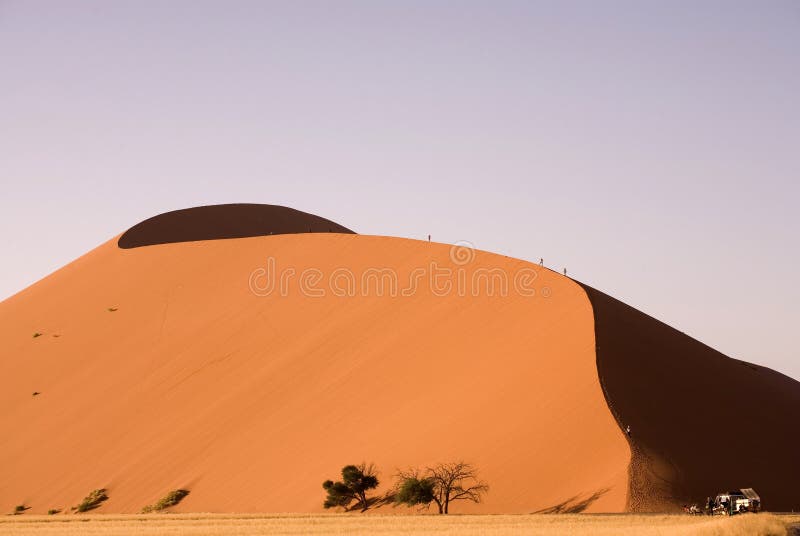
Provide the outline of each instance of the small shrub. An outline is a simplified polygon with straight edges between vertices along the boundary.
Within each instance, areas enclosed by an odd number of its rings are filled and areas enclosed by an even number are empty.
[[[14,514],[16,515],[21,514],[26,510],[29,508],[22,504],[21,505],[17,505],[14,510]]]
[[[85,512],[96,508],[100,506],[102,502],[108,499],[105,489],[96,489],[84,498],[82,502],[75,507],[72,508],[78,512]]]
[[[142,513],[146,513],[157,512],[176,505],[189,494],[189,490],[178,489],[169,492],[167,495],[154,504],[146,506],[142,509]]]
[[[47,512],[48,515],[54,515],[59,513],[62,511],[59,509],[49,509]]]
[[[33,338],[37,338],[42,336],[42,333],[38,332],[36,332],[33,334]]]
[[[111,307],[107,309],[109,313],[110,312],[116,312],[118,309],[119,308]]]
[[[426,506],[435,500],[435,482],[430,478],[421,477],[417,474],[401,475],[397,488],[396,494],[394,499],[396,504],[403,504],[409,506]]]

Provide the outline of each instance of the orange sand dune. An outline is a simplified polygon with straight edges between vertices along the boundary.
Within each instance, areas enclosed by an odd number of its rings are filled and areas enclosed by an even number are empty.
[[[605,400],[596,369],[593,311],[584,289],[567,278],[514,259],[482,252],[466,264],[445,245],[395,238],[323,233],[282,235],[166,244],[121,250],[114,239],[0,305],[0,427],[0,512],[25,503],[33,514],[77,504],[91,489],[107,487],[110,498],[98,512],[136,512],[176,487],[192,490],[177,511],[242,512],[320,512],[324,495],[320,482],[336,476],[342,465],[374,460],[386,485],[397,468],[460,459],[473,463],[492,488],[482,505],[455,504],[454,512],[531,512],[544,509],[622,512],[627,504],[630,449]],[[488,291],[462,297],[456,290],[443,297],[423,283],[411,296],[379,296],[362,288],[358,296],[304,296],[297,283],[302,270],[313,267],[326,276],[343,267],[358,275],[372,268],[393,268],[404,288],[415,270],[431,267],[455,269],[497,268],[510,278],[522,269],[535,273],[536,296],[490,296]],[[272,257],[277,271],[293,266],[296,274],[286,292],[260,297],[251,291],[248,279]],[[257,271],[255,281],[262,289],[267,277]]]
[[[404,239],[356,235],[328,220],[280,206],[229,205],[177,211],[150,219],[0,304],[0,512],[25,504],[35,513],[70,508],[95,488],[107,488],[110,497],[99,512],[136,512],[178,487],[192,492],[175,510],[189,512],[321,512],[322,482],[348,463],[376,462],[386,492],[397,469],[459,459],[473,463],[492,488],[481,505],[456,504],[453,512],[672,511],[728,488],[755,487],[769,510],[800,510],[795,484],[800,478],[800,383],[768,369],[729,358],[601,292],[529,263],[493,254]]]

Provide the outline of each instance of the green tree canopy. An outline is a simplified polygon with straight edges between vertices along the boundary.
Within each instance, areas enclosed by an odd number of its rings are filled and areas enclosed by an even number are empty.
[[[359,465],[347,465],[341,469],[342,481],[326,480],[323,484],[323,489],[328,493],[323,505],[326,508],[342,507],[346,510],[360,507],[362,511],[369,507],[368,491],[377,488],[379,482],[374,465],[363,463]],[[352,508],[350,505],[355,502]]]
[[[421,478],[416,475],[404,477],[398,484],[395,498],[395,502],[399,504],[404,504],[408,506],[424,505],[427,506],[434,500],[435,489],[433,480],[429,478]]]

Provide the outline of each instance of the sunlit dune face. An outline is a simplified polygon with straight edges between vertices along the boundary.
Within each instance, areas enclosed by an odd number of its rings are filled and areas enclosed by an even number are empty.
[[[322,480],[336,477],[343,464],[372,461],[380,468],[381,493],[389,489],[395,469],[463,459],[473,464],[491,488],[482,503],[454,505],[453,512],[529,512],[547,509],[621,512],[626,506],[629,448],[605,402],[597,375],[592,311],[584,290],[567,278],[524,262],[473,250],[455,251],[446,245],[392,238],[322,233],[180,243],[122,250],[112,241],[0,305],[0,333],[12,358],[0,362],[1,425],[15,433],[0,444],[0,463],[6,468],[0,490],[0,508],[11,508],[24,496],[34,512],[76,504],[93,488],[109,490],[100,512],[136,512],[173,489],[191,489],[176,511],[322,511]]]

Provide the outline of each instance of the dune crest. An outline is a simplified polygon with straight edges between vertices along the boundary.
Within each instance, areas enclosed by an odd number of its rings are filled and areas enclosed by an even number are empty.
[[[259,204],[228,204],[196,207],[163,213],[143,221],[129,229],[119,237],[118,244],[120,248],[127,249],[152,245],[185,242],[285,234],[330,232],[350,234],[354,232],[328,219],[282,206]]]

